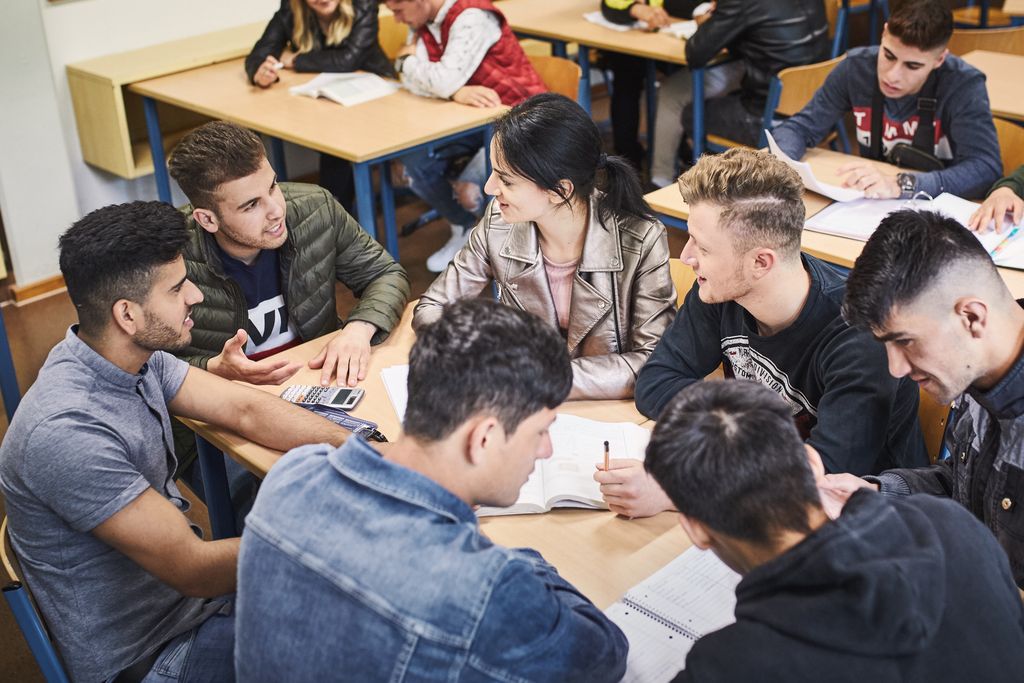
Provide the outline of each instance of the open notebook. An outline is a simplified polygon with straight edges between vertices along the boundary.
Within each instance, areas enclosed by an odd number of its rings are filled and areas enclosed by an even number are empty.
[[[807,220],[806,228],[810,230],[865,241],[871,236],[882,220],[891,212],[908,208],[938,212],[946,215],[966,226],[970,217],[980,205],[948,193],[943,193],[931,200],[892,200],[862,199],[830,205]],[[1024,270],[1024,235],[1018,234],[1001,247],[993,257],[996,265]],[[990,254],[1008,237],[1009,229],[999,233],[989,230],[975,235]]]
[[[559,413],[549,431],[554,452],[550,458],[538,461],[533,472],[522,488],[517,503],[507,508],[479,508],[477,515],[484,516],[542,513],[556,507],[573,507],[603,509],[608,508],[601,495],[599,485],[594,479],[595,465],[603,461],[603,442],[608,440],[611,457],[643,460],[645,450],[650,434],[649,430],[632,423],[606,423]]]
[[[630,643],[625,683],[661,683],[671,680],[684,667],[687,654],[700,637],[734,623],[735,591],[741,577],[725,565],[711,552],[692,547],[659,571],[633,588],[619,601],[606,609],[606,615],[622,629]]]
[[[398,91],[400,87],[397,82],[386,80],[375,74],[362,72],[350,73],[322,73],[303,85],[289,88],[290,94],[325,98],[345,106],[351,106],[389,95]]]

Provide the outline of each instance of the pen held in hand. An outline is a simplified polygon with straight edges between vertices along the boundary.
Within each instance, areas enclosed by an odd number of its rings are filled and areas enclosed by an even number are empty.
[[[604,470],[607,471],[610,469],[610,460],[609,443],[607,440],[603,442],[604,450]]]

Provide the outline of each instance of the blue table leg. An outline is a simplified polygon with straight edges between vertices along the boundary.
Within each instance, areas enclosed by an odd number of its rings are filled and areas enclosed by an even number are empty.
[[[353,163],[353,170],[357,215],[357,219],[362,228],[369,234],[376,239],[377,234],[375,216],[374,198],[370,173],[371,167],[369,162]]]
[[[212,531],[214,539],[230,538],[238,536],[224,461],[225,455],[208,441],[197,435],[198,458]]]
[[[654,151],[654,130],[656,122],[657,92],[657,76],[656,61],[651,58],[646,61],[646,79],[645,83],[646,105],[646,128],[648,167],[649,169],[652,162]]]
[[[705,97],[704,68],[692,68],[691,72],[693,83],[692,91],[693,95],[693,127],[692,131],[693,145],[693,163],[696,164],[704,151],[705,141],[704,102]]]
[[[485,127],[483,134],[484,140],[485,166],[486,176],[488,179],[491,175],[492,169],[490,155],[490,149],[492,138],[493,140],[494,128],[492,124]]]
[[[877,20],[877,0],[870,0],[869,5],[869,45],[875,45],[879,43]]]
[[[2,396],[8,421],[12,420],[20,401],[20,389],[18,384],[5,324],[2,314],[0,312],[0,392]]]
[[[567,56],[567,45],[565,41],[551,40],[552,50],[552,55],[557,57],[566,58]]]
[[[846,49],[846,37],[848,16],[850,12],[849,0],[843,0],[842,6],[838,9],[831,57],[835,58],[844,53]]]
[[[380,176],[380,190],[386,249],[397,262],[399,259],[399,252],[395,208],[394,194],[390,171],[390,161],[387,160],[378,165]]]
[[[577,60],[581,70],[578,94],[578,103],[584,110],[590,113],[591,109],[591,92],[590,69],[589,48],[581,44],[578,47]]]
[[[279,182],[287,182],[288,178],[287,171],[284,147],[283,142],[280,138],[274,137],[270,137],[271,150],[274,163],[273,164]]]
[[[144,112],[154,168],[155,178],[159,200],[168,203],[172,203],[169,175],[167,169],[163,143],[162,132],[160,128],[156,102],[151,97],[143,97]]]

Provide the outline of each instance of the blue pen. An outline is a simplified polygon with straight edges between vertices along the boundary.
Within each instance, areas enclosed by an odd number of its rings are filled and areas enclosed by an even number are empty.
[[[1002,249],[1009,243],[1011,239],[1017,235],[1020,229],[1019,227],[1014,227],[1001,242],[994,247],[990,252],[990,257],[991,255],[994,259]]]

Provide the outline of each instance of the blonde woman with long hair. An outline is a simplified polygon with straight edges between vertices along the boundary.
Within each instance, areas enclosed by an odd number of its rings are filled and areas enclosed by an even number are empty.
[[[378,39],[378,3],[374,0],[283,0],[280,8],[274,15],[246,60],[245,66],[250,82],[266,89],[278,81],[280,69],[292,69],[298,72],[345,72],[363,70],[386,76],[393,76],[393,67],[381,49]],[[350,212],[353,201],[352,170],[349,162],[323,154],[320,158],[320,184],[333,193]]]

